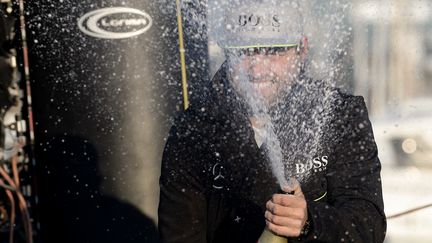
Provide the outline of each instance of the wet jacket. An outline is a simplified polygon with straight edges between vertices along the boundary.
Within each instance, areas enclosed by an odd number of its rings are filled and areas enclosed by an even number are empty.
[[[223,68],[215,76],[209,93],[200,105],[192,106],[177,118],[167,140],[163,156],[160,181],[159,230],[162,242],[173,243],[215,243],[244,242],[256,243],[265,226],[265,205],[272,195],[280,190],[275,178],[270,168],[266,149],[257,145],[246,107],[230,86]],[[309,158],[298,158],[304,162],[290,161],[288,168],[296,178],[305,173],[309,175],[306,180],[301,181],[301,187],[307,201],[308,217],[310,228],[308,233],[299,237],[289,238],[289,242],[383,242],[386,226],[382,197],[380,174],[380,165],[369,119],[363,98],[344,94],[337,91],[332,102],[332,118],[315,136],[319,136],[320,146]],[[310,95],[316,99],[307,99],[296,107],[306,116],[289,115],[284,117],[300,123],[320,118],[315,115],[307,118],[307,113],[315,108],[321,94],[319,84],[317,89],[307,89],[298,84],[292,90],[293,95]],[[285,154],[295,153],[290,145],[297,142],[288,140],[280,145]],[[302,131],[288,131],[287,135]],[[291,102],[289,97],[284,102]],[[283,124],[279,129],[284,130]]]

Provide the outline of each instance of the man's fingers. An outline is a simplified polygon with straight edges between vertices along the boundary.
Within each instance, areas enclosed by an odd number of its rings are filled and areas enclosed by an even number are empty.
[[[272,197],[271,201],[276,204],[277,204],[288,207],[306,207],[306,200],[302,197],[297,196],[293,195],[281,194],[274,194]]]
[[[273,214],[269,211],[266,211],[265,216],[266,220],[276,225],[281,226],[297,228],[302,228],[302,223],[303,223],[301,219],[292,218],[288,217],[284,217]]]
[[[301,231],[301,229],[297,228],[280,226],[266,220],[266,224],[268,229],[277,235],[289,237],[297,237],[300,235]]]
[[[276,204],[270,201],[268,201],[266,206],[267,210],[273,214],[280,216],[286,216],[288,217],[292,215],[292,214],[289,209],[289,208],[279,205]]]
[[[271,201],[268,201],[266,205],[267,211],[271,212],[274,215],[285,217],[289,217],[295,219],[300,219],[304,218],[304,210],[301,208],[287,207],[276,204]]]
[[[303,195],[299,181],[293,177],[288,181],[288,185],[285,186],[281,189],[285,192],[289,193],[293,193],[293,195],[297,196],[301,196]]]

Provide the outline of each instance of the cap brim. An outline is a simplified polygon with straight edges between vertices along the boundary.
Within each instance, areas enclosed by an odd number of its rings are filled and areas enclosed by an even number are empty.
[[[298,44],[271,44],[267,45],[251,45],[233,46],[227,46],[222,48],[229,49],[240,49],[257,48],[282,47],[294,47],[300,45]]]

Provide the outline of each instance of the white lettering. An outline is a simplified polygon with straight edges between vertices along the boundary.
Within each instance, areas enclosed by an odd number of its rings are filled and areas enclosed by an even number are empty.
[[[101,20],[101,25],[105,27],[110,27],[129,26],[147,25],[147,20],[143,19],[113,19],[108,21],[105,17],[104,19]]]
[[[314,158],[313,161],[313,168],[316,169],[321,167],[322,165],[322,161],[321,163],[320,158],[316,157],[318,158]]]
[[[296,170],[298,174],[301,174],[305,172],[306,171],[303,164],[296,164]]]
[[[324,167],[328,165],[328,156],[322,156],[321,159],[323,163],[323,165]]]
[[[312,161],[310,162],[305,165],[306,169],[307,170],[311,170],[314,166]]]
[[[148,14],[140,10],[131,8],[121,7],[113,7],[109,8],[105,8],[92,11],[84,15],[79,19],[78,24],[79,29],[86,34],[95,37],[109,39],[117,39],[128,38],[139,35],[147,31],[152,26],[152,19]],[[118,19],[114,18],[116,14],[132,14],[133,18],[128,18]],[[127,26],[140,26],[133,30],[127,29],[106,29],[106,27],[113,27],[120,28]]]
[[[302,174],[308,171],[313,169],[314,172],[323,171],[321,170],[326,170],[326,166],[327,166],[329,162],[328,160],[328,156],[320,156],[322,157],[317,157],[312,159],[312,160],[307,163],[303,164],[303,163],[295,163],[297,175],[298,174]]]

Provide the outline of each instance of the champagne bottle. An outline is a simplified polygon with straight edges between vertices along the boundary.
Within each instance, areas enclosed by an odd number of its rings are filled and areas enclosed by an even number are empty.
[[[276,235],[273,233],[266,227],[258,240],[258,243],[288,243],[288,239],[284,237]]]

